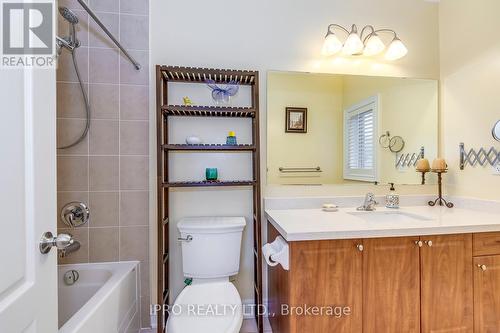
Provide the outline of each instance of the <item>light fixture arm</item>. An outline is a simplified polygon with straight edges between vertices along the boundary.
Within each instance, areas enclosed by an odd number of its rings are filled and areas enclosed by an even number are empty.
[[[361,31],[360,37],[364,44],[368,38],[374,34],[375,34],[375,28],[371,25],[366,25]],[[363,37],[366,30],[367,30],[370,29],[371,31],[364,39]]]
[[[334,34],[334,31],[333,33],[332,28],[338,28],[345,32],[348,36],[350,32],[347,29],[340,25],[336,24],[330,24],[327,29],[327,33],[326,36],[331,35],[329,34]],[[353,26],[355,26],[354,24]]]
[[[392,33],[395,39],[396,37],[397,39],[397,35],[395,31],[391,29],[380,29],[376,30],[372,28],[372,32],[362,39],[364,45],[366,42],[370,37],[379,33]],[[364,27],[363,30],[364,32]],[[360,36],[362,37],[362,35]]]

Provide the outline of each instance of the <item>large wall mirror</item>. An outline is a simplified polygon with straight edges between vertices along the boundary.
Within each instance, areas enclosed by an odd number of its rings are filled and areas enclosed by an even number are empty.
[[[270,71],[268,75],[267,99],[268,184],[328,184],[373,183],[422,184],[422,175],[415,170],[416,161],[423,156],[431,160],[437,156],[438,142],[438,84],[435,80],[306,73]],[[434,175],[426,174],[426,183],[435,183]]]

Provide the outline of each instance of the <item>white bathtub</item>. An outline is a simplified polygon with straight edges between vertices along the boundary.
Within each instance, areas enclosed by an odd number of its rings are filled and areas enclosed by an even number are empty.
[[[59,333],[112,333],[116,332],[136,333],[140,330],[139,305],[139,275],[138,268],[139,262],[135,261],[119,262],[61,265],[58,268]],[[66,285],[64,281],[64,273],[71,270],[76,270],[79,274],[79,280],[72,285]]]

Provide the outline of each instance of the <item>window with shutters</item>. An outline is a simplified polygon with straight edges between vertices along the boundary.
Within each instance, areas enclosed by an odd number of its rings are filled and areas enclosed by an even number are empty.
[[[377,152],[376,141],[378,114],[378,96],[374,96],[344,110],[344,179],[353,180],[374,182],[378,179],[377,164]]]

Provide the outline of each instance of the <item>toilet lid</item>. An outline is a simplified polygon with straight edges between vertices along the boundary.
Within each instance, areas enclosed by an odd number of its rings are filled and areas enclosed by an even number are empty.
[[[216,282],[197,284],[185,287],[177,298],[171,310],[167,325],[167,333],[238,333],[241,327],[243,316],[241,299],[234,285],[228,281],[223,282]]]

